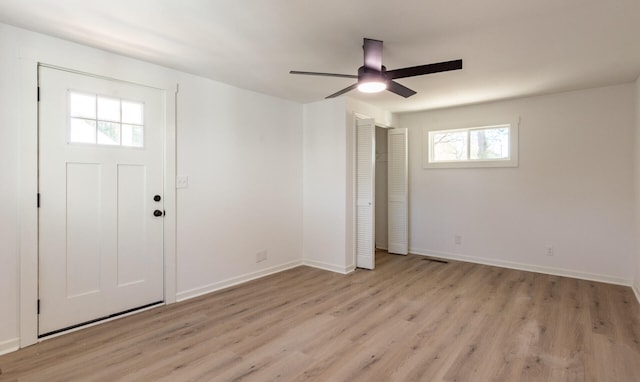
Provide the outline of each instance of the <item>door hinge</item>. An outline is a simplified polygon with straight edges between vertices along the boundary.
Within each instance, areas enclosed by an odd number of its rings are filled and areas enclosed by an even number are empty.
[[[40,314],[40,299],[38,299],[37,302],[37,314]]]
[[[37,208],[40,208],[40,193],[38,193],[37,196]]]
[[[40,88],[38,85],[37,90],[37,100],[39,103],[40,99]]]

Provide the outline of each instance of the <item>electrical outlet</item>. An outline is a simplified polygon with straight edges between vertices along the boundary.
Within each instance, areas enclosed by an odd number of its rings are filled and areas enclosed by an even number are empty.
[[[553,246],[549,245],[548,245],[546,246],[545,247],[545,254],[548,256],[553,256],[554,254],[554,250]]]
[[[263,250],[256,253],[256,263],[258,263],[267,260],[267,251],[265,250]]]
[[[462,237],[463,236],[455,234],[457,235],[454,235],[454,241],[456,245],[461,245],[462,243]]]

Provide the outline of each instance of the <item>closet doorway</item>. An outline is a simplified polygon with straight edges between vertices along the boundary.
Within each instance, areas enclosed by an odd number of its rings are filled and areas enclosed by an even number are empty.
[[[407,129],[376,127],[372,119],[357,118],[356,126],[356,267],[368,269],[375,269],[375,248],[386,250],[390,253],[406,255],[408,251],[408,146]]]

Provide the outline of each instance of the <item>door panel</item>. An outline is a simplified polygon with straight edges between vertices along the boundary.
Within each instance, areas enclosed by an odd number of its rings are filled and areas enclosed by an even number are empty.
[[[371,269],[375,269],[375,217],[374,213],[375,209],[374,203],[375,199],[374,193],[375,189],[375,124],[373,119],[358,119],[356,126],[356,266],[362,268]]]
[[[145,183],[146,167],[142,165],[119,164],[117,168],[118,174],[118,235],[117,264],[118,286],[123,286],[144,281],[144,255],[146,253],[147,229],[145,222],[147,215],[154,213],[146,208],[148,204],[145,200],[146,190]]]
[[[39,211],[39,297],[40,301],[39,336],[163,300],[163,218],[154,216],[153,210],[163,210],[162,201],[154,201],[154,194],[162,195],[163,187],[163,93],[157,89],[40,66],[39,71],[40,100],[39,107],[39,187],[41,205]]]
[[[66,257],[67,267],[61,272],[66,272],[66,296],[71,298],[99,292],[101,288],[100,283],[100,229],[101,225],[100,202],[101,178],[101,165],[93,163],[66,163],[66,214],[61,215],[62,219],[66,216]]]
[[[398,254],[408,255],[408,149],[407,128],[395,128],[388,131],[388,252]]]

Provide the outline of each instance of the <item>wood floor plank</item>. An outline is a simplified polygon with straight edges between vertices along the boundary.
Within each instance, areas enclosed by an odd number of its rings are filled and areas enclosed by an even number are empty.
[[[374,271],[359,269],[347,276],[307,267],[299,267],[179,303],[161,307],[61,336],[0,357],[0,381],[365,381],[640,381],[640,307],[631,289],[626,287],[454,261],[445,264],[414,255],[398,256],[379,252]]]

